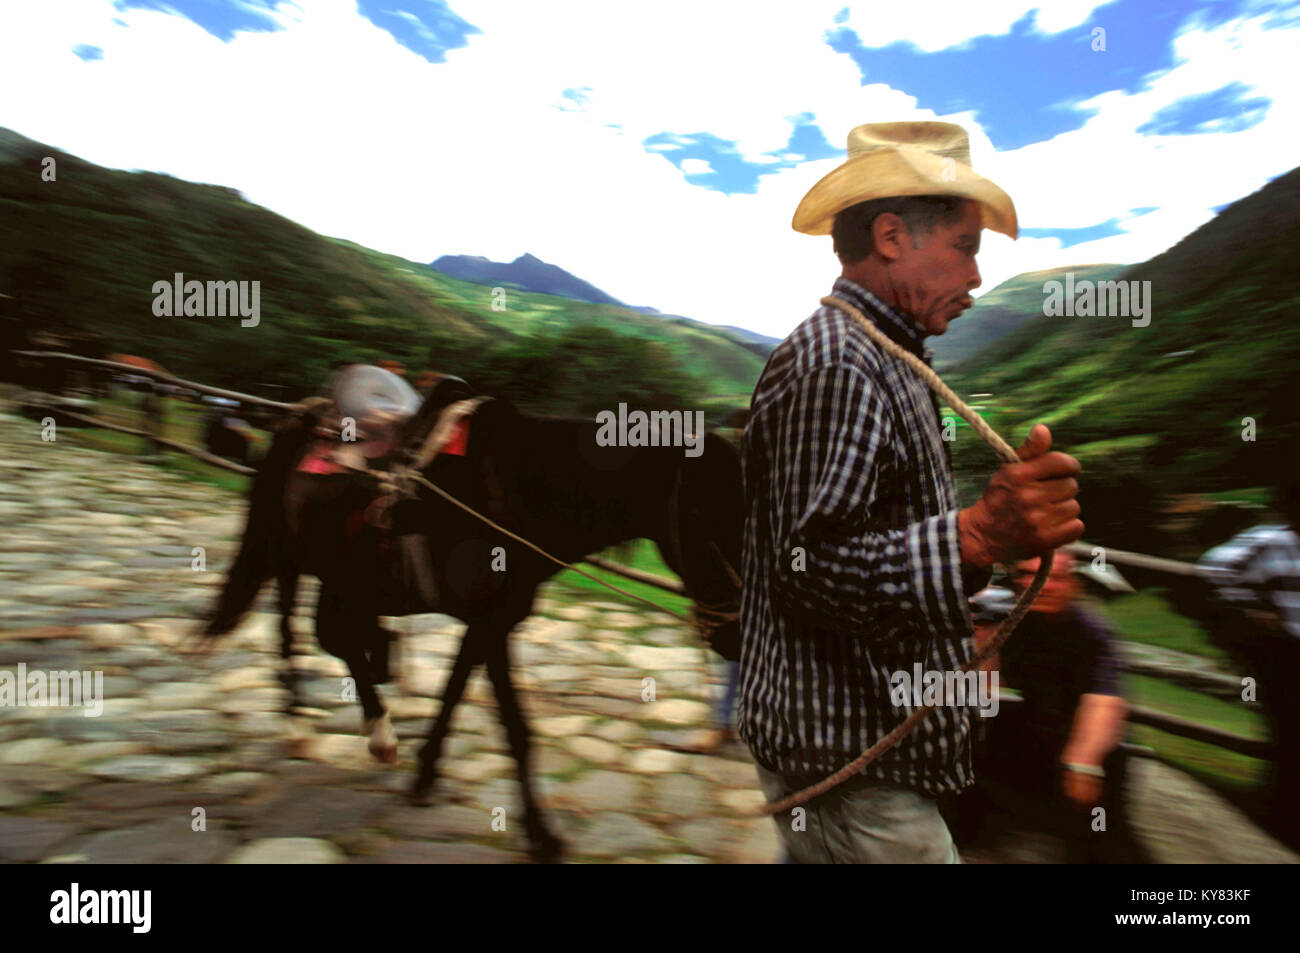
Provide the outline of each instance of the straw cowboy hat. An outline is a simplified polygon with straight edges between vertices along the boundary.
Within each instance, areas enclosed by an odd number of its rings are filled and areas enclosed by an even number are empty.
[[[979,202],[983,227],[1017,238],[1018,230],[1017,216],[1011,199],[1000,187],[972,171],[968,137],[963,127],[952,123],[921,121],[865,124],[853,129],[848,136],[848,160],[820,180],[802,199],[792,220],[794,230],[811,235],[831,234],[834,215],[853,205],[877,198],[925,195],[953,195]]]

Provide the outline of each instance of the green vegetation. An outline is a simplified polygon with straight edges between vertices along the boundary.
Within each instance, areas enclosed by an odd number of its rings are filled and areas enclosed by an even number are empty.
[[[1263,740],[1268,737],[1267,726],[1263,716],[1239,703],[1230,702],[1204,694],[1159,679],[1132,674],[1125,678],[1129,700],[1139,706],[1190,720],[1202,725],[1219,729],[1249,738]]]
[[[927,342],[935,351],[934,367],[943,374],[984,352],[997,340],[1041,316],[1044,298],[1043,287],[1050,280],[1063,280],[1066,272],[1073,272],[1077,280],[1103,281],[1116,278],[1125,269],[1122,265],[1103,264],[1099,265],[1077,265],[1066,268],[1024,273],[1006,280],[977,299],[973,308],[953,323],[943,334]]]
[[[1257,811],[1262,803],[1263,783],[1268,771],[1268,762],[1232,752],[1215,746],[1169,734],[1144,725],[1130,727],[1130,738],[1133,742],[1151,748],[1161,760],[1191,775],[1219,792],[1247,811]]]
[[[1149,747],[1161,760],[1190,774],[1247,808],[1253,807],[1268,769],[1267,762],[1205,743],[1170,734],[1146,725],[1131,725],[1128,734],[1131,741]],[[1246,737],[1263,740],[1269,737],[1265,720],[1258,712],[1154,678],[1130,674],[1125,677],[1125,688],[1129,701],[1136,705]]]
[[[1190,619],[1175,612],[1159,591],[1143,590],[1116,597],[1103,604],[1102,610],[1125,640],[1201,656],[1217,660],[1226,660],[1226,654],[1210,643],[1207,635],[1199,625]]]
[[[427,368],[461,376],[485,393],[506,396],[534,411],[578,414],[628,404],[704,408],[712,421],[746,400],[709,401],[710,395],[749,394],[765,359],[734,333],[693,322],[510,289],[504,311],[492,311],[491,289],[444,276],[421,264],[325,237],[244,200],[234,189],[186,182],[162,174],[110,171],[0,129],[0,295],[0,350],[6,352],[48,335],[75,341],[90,357],[122,352],[147,357],[178,375],[214,385],[291,400],[317,391],[335,365],[347,362],[401,361],[412,376]],[[177,272],[188,280],[259,281],[261,319],[257,327],[241,328],[239,317],[160,317],[153,315],[154,282],[172,280]],[[57,158],[57,181],[41,181],[41,158]]]
[[[655,545],[647,540],[638,540],[627,546],[601,554],[606,560],[669,579],[678,578],[662,560]],[[582,569],[626,591],[650,600],[661,607],[689,615],[690,601],[684,597],[583,564]],[[611,591],[579,574],[566,570],[555,576],[556,583],[565,588],[582,593],[590,598],[601,598],[607,601],[625,601],[629,607],[644,610],[649,608],[646,604]]]
[[[1035,422],[1051,426],[1055,445],[1076,455],[1084,466],[1080,496],[1090,542],[1189,560],[1264,516],[1257,508],[1268,501],[1279,462],[1293,457],[1300,433],[1292,376],[1300,358],[1300,325],[1291,316],[1300,294],[1300,275],[1293,265],[1300,247],[1300,170],[1294,170],[1233,205],[1160,256],[1122,272],[1123,281],[1150,281],[1150,325],[1136,328],[1128,317],[1045,317],[1042,313],[1044,273],[1021,276],[990,293],[966,319],[966,338],[979,328],[978,308],[987,306],[1014,327],[977,349],[963,347],[945,377],[959,394],[981,393],[981,413],[1015,445]],[[994,460],[966,430],[954,444],[953,457],[963,501],[982,490]],[[1177,496],[1197,493],[1202,513],[1171,521],[1166,513]],[[1077,280],[1098,278],[1108,266],[1074,268]],[[1253,439],[1242,439],[1250,420],[1254,425]]]

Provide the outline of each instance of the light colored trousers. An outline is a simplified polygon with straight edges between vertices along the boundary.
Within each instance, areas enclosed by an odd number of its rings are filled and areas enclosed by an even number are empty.
[[[851,781],[803,805],[802,831],[796,823],[798,816],[790,811],[773,817],[790,862],[802,864],[833,863],[901,864],[906,863],[962,863],[954,843],[935,801],[915,791],[885,782],[864,783]],[[798,790],[780,775],[756,765],[760,785],[768,801],[780,800]]]

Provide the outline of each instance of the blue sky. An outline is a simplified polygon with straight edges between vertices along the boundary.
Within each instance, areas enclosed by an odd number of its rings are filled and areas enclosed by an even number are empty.
[[[859,123],[908,119],[960,122],[971,135],[973,164],[1012,194],[1022,225],[1019,242],[987,234],[980,260],[985,291],[1018,272],[1079,262],[1142,260],[1163,250],[1230,203],[1300,163],[1295,49],[1300,48],[1300,5],[1266,0],[1015,0],[887,5],[816,0],[767,6],[735,2],[538,0],[71,0],[0,7],[0,84],[13,91],[42,76],[42,97],[0,97],[0,124],[108,166],[149,169],[230,186],[309,227],[424,262],[447,252],[510,258],[529,250],[631,302],[780,335],[803,318],[836,273],[828,241],[794,235],[788,221],[801,195],[840,161],[847,132]],[[759,286],[737,299],[736,282]]]

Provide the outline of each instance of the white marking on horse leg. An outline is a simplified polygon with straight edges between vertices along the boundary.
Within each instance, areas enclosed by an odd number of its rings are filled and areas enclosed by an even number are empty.
[[[365,719],[363,723],[362,734],[369,737],[369,750],[373,756],[382,762],[391,764],[397,762],[397,737],[388,712],[386,710],[380,717],[371,719]]]

